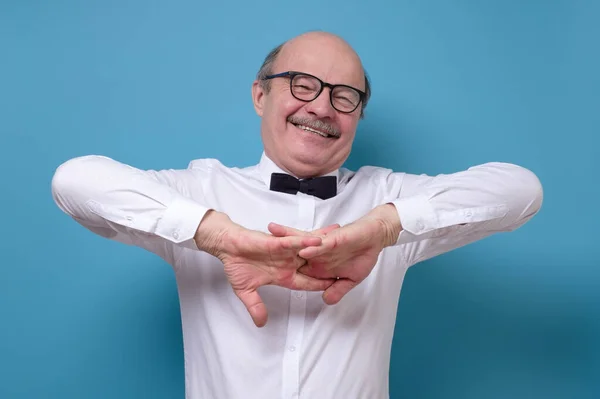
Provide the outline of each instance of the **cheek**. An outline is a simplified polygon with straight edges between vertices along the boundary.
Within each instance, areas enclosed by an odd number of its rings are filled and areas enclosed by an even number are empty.
[[[277,124],[285,124],[288,116],[292,115],[302,108],[303,104],[297,100],[292,98],[291,99],[284,96],[280,96],[278,97],[273,97],[270,102],[267,113],[272,123]]]
[[[272,91],[272,98],[271,96],[272,103],[271,105],[281,113],[285,113],[289,114],[294,112],[298,109],[304,105],[304,103],[294,98],[289,91],[287,87],[283,88],[279,88]]]
[[[300,101],[293,98],[289,99],[284,100],[282,103],[281,109],[286,118],[291,115],[301,112],[306,103]]]
[[[347,140],[344,141],[350,141],[354,139],[355,134],[358,124],[358,120],[355,116],[351,118],[341,118],[338,122],[342,132],[344,137],[345,136]]]

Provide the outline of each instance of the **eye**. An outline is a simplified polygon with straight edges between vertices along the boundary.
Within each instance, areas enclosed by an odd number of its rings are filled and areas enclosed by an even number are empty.
[[[306,85],[302,85],[298,84],[296,85],[294,85],[295,90],[296,89],[307,90],[313,90],[315,89]]]
[[[333,98],[337,101],[342,103],[346,105],[352,105],[354,104],[352,100],[349,98],[345,96],[341,95],[337,95]]]
[[[334,92],[333,100],[336,106],[342,109],[349,110],[355,108],[360,101],[360,97],[359,93],[355,90],[351,88],[343,86],[338,86]]]
[[[302,93],[313,93],[319,90],[320,85],[318,81],[310,76],[302,75],[296,75],[292,81],[292,85],[295,92]]]

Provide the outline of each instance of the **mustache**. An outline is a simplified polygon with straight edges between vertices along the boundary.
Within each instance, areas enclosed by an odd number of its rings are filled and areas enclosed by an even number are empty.
[[[310,128],[321,131],[335,137],[340,137],[341,134],[339,130],[332,125],[317,119],[313,119],[306,117],[289,116],[286,121],[296,125],[303,125]]]

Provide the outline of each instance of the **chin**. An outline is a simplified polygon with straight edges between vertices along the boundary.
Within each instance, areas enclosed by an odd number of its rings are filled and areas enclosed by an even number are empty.
[[[304,152],[295,153],[291,159],[292,161],[290,167],[294,169],[295,174],[300,175],[299,177],[305,178],[328,173],[331,171],[337,169],[335,165],[331,163],[331,156],[316,156],[312,154]]]

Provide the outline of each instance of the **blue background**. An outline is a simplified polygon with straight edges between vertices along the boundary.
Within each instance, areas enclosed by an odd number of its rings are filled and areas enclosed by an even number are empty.
[[[275,45],[306,30],[325,29],[344,36],[359,52],[372,79],[374,91],[347,167],[374,164],[414,173],[451,173],[488,160],[514,162],[534,170],[546,188],[541,214],[515,233],[498,235],[416,266],[409,271],[400,302],[390,375],[391,398],[600,398],[600,254],[598,236],[600,97],[600,2],[590,0],[398,1],[211,2],[138,0],[100,1],[2,1],[0,8],[0,149],[2,223],[0,297],[0,398],[175,398],[184,396],[183,360],[179,308],[174,278],[168,265],[149,253],[96,237],[68,219],[51,201],[50,182],[57,165],[74,156],[100,153],[141,168],[184,168],[192,158],[214,157],[234,167],[257,163],[261,150],[259,122],[251,104],[250,86],[264,56]]]

